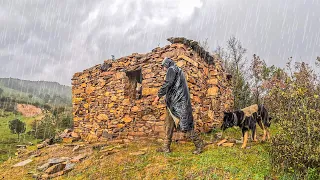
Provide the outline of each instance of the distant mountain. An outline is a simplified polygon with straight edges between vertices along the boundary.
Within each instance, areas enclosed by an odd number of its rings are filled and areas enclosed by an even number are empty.
[[[71,105],[71,95],[72,97],[71,87],[69,86],[62,85],[56,82],[40,81],[35,81],[23,80],[12,78],[0,78],[0,87],[3,91],[0,95],[3,97],[9,97],[17,100],[22,101],[33,103],[37,102],[37,103],[41,104],[62,105]]]

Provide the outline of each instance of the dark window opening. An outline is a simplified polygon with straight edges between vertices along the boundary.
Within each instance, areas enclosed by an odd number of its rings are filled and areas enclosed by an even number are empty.
[[[229,82],[232,78],[232,75],[231,74],[227,74],[226,77]]]
[[[141,99],[142,95],[142,76],[141,67],[140,69],[132,71],[127,71],[126,74],[129,79],[129,84],[127,89],[126,90],[127,93],[126,94],[132,99]]]

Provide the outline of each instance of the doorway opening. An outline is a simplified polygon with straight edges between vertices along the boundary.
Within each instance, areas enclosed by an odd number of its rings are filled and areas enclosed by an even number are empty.
[[[142,97],[142,72],[140,67],[139,69],[132,71],[127,71],[126,74],[129,79],[128,89],[127,87],[126,89],[126,93],[124,93],[132,99],[141,99]]]

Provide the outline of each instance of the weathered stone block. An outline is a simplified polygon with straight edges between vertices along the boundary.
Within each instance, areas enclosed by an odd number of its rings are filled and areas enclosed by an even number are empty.
[[[207,92],[208,95],[210,96],[214,96],[218,95],[219,88],[216,86],[212,86],[214,87],[209,88]]]
[[[160,116],[160,120],[163,121],[164,121],[166,117],[166,113],[164,113],[164,114]]]
[[[158,88],[143,88],[142,93],[143,96],[153,95],[157,95],[157,94],[159,90]]]
[[[183,59],[192,64],[193,66],[198,67],[198,63],[190,58],[184,55],[180,55],[178,58],[179,59]]]
[[[123,121],[126,123],[132,122],[133,120],[134,119],[129,116],[125,116],[122,120]]]
[[[104,114],[99,114],[101,115],[98,115],[97,119],[102,120],[100,121],[108,120],[108,116]]]
[[[73,103],[78,103],[82,101],[84,99],[82,98],[73,98],[72,101],[73,99]]]
[[[154,115],[146,115],[142,117],[143,120],[148,121],[155,121],[156,119]]]
[[[133,112],[137,112],[140,111],[140,108],[137,106],[135,106],[131,108],[132,113]]]
[[[107,72],[103,72],[102,71],[101,76],[103,76],[113,75],[115,73],[112,71],[105,71]]]
[[[108,103],[108,108],[112,108],[114,105],[114,103],[110,103],[109,105]]]
[[[214,112],[210,110],[208,112],[208,117],[213,120],[214,118]]]
[[[84,89],[83,88],[80,88],[72,90],[72,93],[75,94],[80,94],[84,92]]]
[[[130,104],[130,99],[124,99],[122,103],[122,105],[127,106],[125,105],[130,105],[131,103]]]
[[[179,67],[182,67],[186,65],[186,62],[182,60],[179,61],[175,64]]]
[[[128,135],[133,136],[144,136],[147,135],[143,132],[129,132]]]
[[[124,124],[117,124],[117,128],[121,129],[122,128],[126,125]]]
[[[117,96],[113,96],[109,99],[111,99],[111,101],[117,101],[118,97],[117,99]]]
[[[125,77],[127,75],[123,72],[117,72],[115,75],[115,79],[121,79]]]
[[[217,85],[218,83],[218,79],[216,78],[212,78],[214,79],[209,79],[207,82],[208,84],[213,85]]]
[[[89,94],[90,94],[95,91],[95,87],[92,86],[88,86],[86,89],[86,93]]]

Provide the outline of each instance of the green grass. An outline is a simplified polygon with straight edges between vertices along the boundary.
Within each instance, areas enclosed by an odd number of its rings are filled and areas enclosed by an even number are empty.
[[[0,162],[1,162],[13,156],[16,151],[16,145],[27,144],[25,143],[31,142],[35,144],[37,141],[35,138],[25,133],[20,135],[20,142],[18,142],[18,138],[17,134],[12,134],[8,126],[9,122],[10,121],[17,118],[26,123],[26,132],[27,132],[32,129],[31,128],[31,124],[34,119],[33,117],[29,117],[29,118],[21,116],[22,115],[16,115],[10,112],[8,112],[0,111]]]
[[[203,153],[199,155],[192,155],[194,147],[192,143],[181,144],[173,143],[172,148],[173,152],[169,154],[154,152],[161,144],[149,142],[145,144],[139,144],[137,143],[131,144],[120,152],[104,157],[98,152],[89,160],[76,170],[71,172],[64,177],[67,179],[98,179],[102,177],[109,179],[229,179],[263,179],[267,177],[273,177],[270,161],[270,157],[268,151],[271,145],[267,142],[263,143],[248,143],[249,149],[241,149],[239,144],[233,147],[219,147],[215,145],[208,145]],[[226,131],[223,135],[232,138],[241,139],[241,133],[239,129],[235,128]],[[147,154],[140,156],[130,156],[128,152],[135,152],[140,150],[148,146]],[[213,139],[214,134],[203,137],[207,140]],[[270,132],[276,134],[278,127],[273,127]],[[263,133],[259,130],[259,136]]]
[[[155,150],[156,145],[145,155],[137,157],[127,156],[126,153],[118,153],[105,159],[98,159],[102,154],[97,154],[84,171],[74,171],[69,173],[66,177],[66,179],[92,179],[102,177],[109,179],[195,179],[220,179],[224,178],[241,179],[263,179],[271,174],[269,158],[265,145],[256,145],[250,149],[243,150],[238,147],[226,148],[228,147],[207,147],[205,152],[200,155],[192,155],[193,146],[190,142],[186,144],[173,144],[173,152],[170,154],[156,153]],[[130,145],[128,148],[130,152],[139,150],[139,145]]]
[[[58,179],[76,180],[81,179],[176,179],[251,179],[278,178],[282,177],[272,172],[269,153],[270,143],[267,142],[263,143],[248,142],[248,149],[241,149],[241,144],[237,144],[233,147],[219,147],[215,144],[206,146],[205,151],[199,155],[193,155],[194,146],[191,142],[185,143],[172,143],[172,153],[169,154],[156,152],[156,148],[160,147],[161,143],[146,141],[138,141],[140,142],[130,143],[124,147],[119,148],[120,151],[110,155],[103,153],[98,150],[93,150],[93,154],[81,163],[77,163],[75,169]],[[34,161],[28,165],[19,169],[13,168],[9,168],[14,164],[25,159],[13,159],[4,163],[0,166],[3,170],[4,177],[13,177],[16,179],[32,179],[31,175],[26,174],[31,171],[36,171],[37,166],[41,165],[50,158],[55,157],[73,157],[80,154],[72,151],[73,147],[60,145],[49,148],[40,149],[43,155],[34,159]],[[241,131],[237,128],[232,128],[223,133],[225,137],[234,138],[240,140],[241,136]],[[216,131],[211,134],[202,136],[206,141],[215,140]],[[138,151],[146,151],[145,155],[134,156],[129,154]],[[271,135],[274,135],[280,128],[274,125],[271,129]],[[258,127],[258,138],[261,139],[262,132]],[[27,123],[33,120],[24,119]],[[90,144],[85,145],[90,149]],[[83,150],[86,154],[89,150]],[[11,135],[13,139],[17,136]],[[115,145],[108,145],[110,147]]]

